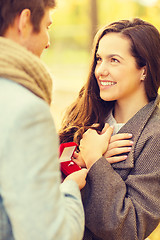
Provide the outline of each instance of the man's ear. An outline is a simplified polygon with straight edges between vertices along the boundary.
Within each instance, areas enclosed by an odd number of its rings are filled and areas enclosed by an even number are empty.
[[[31,20],[30,22],[31,15],[31,11],[28,9],[24,9],[21,13],[18,20],[18,28],[19,32],[23,38],[24,37],[25,37],[31,29],[32,27]]]

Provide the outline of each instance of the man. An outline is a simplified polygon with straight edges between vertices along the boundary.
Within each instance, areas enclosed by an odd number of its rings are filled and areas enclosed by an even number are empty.
[[[49,105],[51,102],[51,88],[52,80],[49,74],[39,58],[43,50],[49,47],[49,41],[48,28],[51,23],[50,11],[55,5],[55,0],[1,0],[0,3],[0,107],[0,213],[0,240],[55,240],[82,239],[84,227],[84,216],[79,189],[84,188],[87,170],[81,170],[72,174],[61,184],[58,157],[58,142],[54,124],[50,112]]]

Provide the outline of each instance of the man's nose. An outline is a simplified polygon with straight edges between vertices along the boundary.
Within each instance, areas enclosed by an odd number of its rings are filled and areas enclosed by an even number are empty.
[[[50,42],[48,42],[45,48],[47,48],[45,49],[49,48],[50,44]]]

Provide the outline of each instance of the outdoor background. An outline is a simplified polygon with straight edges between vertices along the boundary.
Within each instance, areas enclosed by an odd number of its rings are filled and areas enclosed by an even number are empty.
[[[98,29],[102,26],[114,21],[122,19],[130,19],[134,17],[139,17],[150,22],[160,30],[160,0],[57,0],[57,5],[56,9],[53,13],[53,23],[51,29],[49,30],[51,43],[50,48],[44,51],[42,58],[50,70],[53,75],[53,96],[52,111],[56,126],[58,131],[65,110],[69,104],[73,102],[83,84],[86,80],[88,73],[93,37]],[[150,237],[151,240],[160,240],[160,225],[152,234]]]

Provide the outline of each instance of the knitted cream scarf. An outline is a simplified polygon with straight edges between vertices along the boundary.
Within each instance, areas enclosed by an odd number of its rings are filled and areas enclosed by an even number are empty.
[[[52,87],[52,79],[49,73],[44,65],[39,58],[23,47],[13,41],[3,37],[0,37],[0,77],[3,77],[14,81],[22,85],[29,90],[39,97],[43,99],[49,104],[51,103]]]

